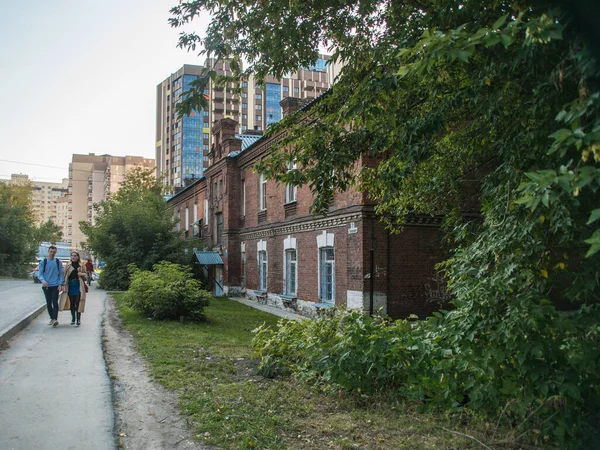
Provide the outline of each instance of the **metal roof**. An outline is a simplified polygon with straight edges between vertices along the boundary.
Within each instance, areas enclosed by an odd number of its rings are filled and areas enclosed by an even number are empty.
[[[199,251],[195,250],[194,252],[197,259],[200,264],[205,265],[223,265],[224,263],[221,257],[218,252],[214,251]]]

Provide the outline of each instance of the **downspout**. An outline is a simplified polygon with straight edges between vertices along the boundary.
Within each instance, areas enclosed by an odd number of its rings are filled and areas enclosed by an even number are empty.
[[[374,220],[375,218],[373,214],[371,217],[371,235],[370,258],[370,296],[369,313],[372,317],[374,306],[374,280],[375,276],[374,269],[374,255],[375,247],[374,243],[375,239],[374,228]]]

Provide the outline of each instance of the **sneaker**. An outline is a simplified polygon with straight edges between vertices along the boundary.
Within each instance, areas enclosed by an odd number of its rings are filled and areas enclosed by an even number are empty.
[[[77,322],[77,327],[80,327],[81,323],[79,322]]]
[[[53,325],[55,321],[54,319],[51,319],[48,324],[49,325]]]
[[[75,321],[71,321],[70,324],[71,326],[75,325]]]
[[[60,323],[56,320],[54,320],[53,327],[57,327],[59,324]]]

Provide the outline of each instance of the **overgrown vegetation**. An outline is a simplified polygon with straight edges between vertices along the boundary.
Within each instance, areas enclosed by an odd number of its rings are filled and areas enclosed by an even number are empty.
[[[136,168],[128,172],[118,191],[107,200],[95,205],[96,214],[95,225],[80,221],[80,227],[86,238],[85,247],[89,249],[99,258],[104,259],[105,265],[100,282],[102,288],[114,290],[126,290],[129,286],[129,272],[127,268],[129,264],[134,264],[142,270],[149,270],[159,261],[184,262],[184,242],[176,231],[172,212],[168,208],[163,194],[165,187],[161,181],[155,178],[153,169]]]
[[[205,315],[204,309],[208,306],[212,297],[211,293],[202,289],[201,282],[193,278],[191,267],[170,263],[165,260],[154,265],[151,271],[139,269],[133,264],[128,267],[131,277],[130,287],[125,297],[129,305],[134,309],[145,316],[155,319],[170,320],[186,320],[199,321],[204,319]]]
[[[271,135],[285,130],[286,136],[258,169],[280,182],[309,186],[315,194],[314,212],[325,212],[335,192],[355,185],[356,163],[361,157],[379,158],[380,164],[362,170],[356,182],[376,203],[376,211],[392,231],[400,231],[407,214],[443,214],[451,256],[443,265],[455,308],[418,325],[395,324],[394,351],[371,354],[371,362],[385,361],[400,368],[406,353],[415,345],[426,362],[403,368],[398,376],[407,379],[401,390],[410,398],[417,392],[432,406],[449,409],[465,407],[518,424],[539,426],[521,438],[539,441],[544,435],[564,448],[584,445],[584,435],[597,420],[600,407],[600,232],[598,228],[600,173],[600,72],[596,57],[570,13],[578,11],[583,2],[568,10],[553,9],[542,1],[448,0],[332,2],[309,3],[272,0],[250,5],[229,0],[187,0],[172,9],[174,27],[186,24],[203,11],[210,11],[212,19],[205,40],[192,33],[182,33],[180,45],[189,49],[200,47],[212,57],[232,60],[233,78],[279,76],[316,61],[319,45],[331,48],[335,59],[346,63],[334,88],[312,108],[269,128]],[[342,335],[348,331],[346,320],[325,329],[338,330],[331,347],[350,360],[361,360],[369,332],[357,318],[354,329],[359,345],[355,346]],[[202,104],[203,78],[177,109],[182,114]],[[263,336],[266,357],[286,360],[277,343]],[[479,213],[476,221],[463,219],[464,209]],[[299,169],[286,171],[292,157]],[[358,381],[367,376],[355,365]],[[309,367],[313,360],[309,353],[303,354]],[[244,71],[238,63],[243,59],[249,62]]]
[[[431,449],[475,449],[482,448],[474,439],[485,443],[512,433],[501,423],[482,421],[465,411],[443,415],[422,414],[418,404],[406,403],[387,396],[367,396],[357,392],[337,392],[333,395],[290,378],[267,379],[257,374],[257,361],[251,359],[252,349],[250,345],[254,329],[262,325],[263,329],[274,328],[278,318],[230,300],[217,298],[206,311],[206,320],[198,323],[149,320],[128,306],[124,294],[113,294],[125,327],[133,334],[140,352],[150,364],[152,376],[166,387],[180,393],[182,411],[187,415],[196,439],[227,449]]]

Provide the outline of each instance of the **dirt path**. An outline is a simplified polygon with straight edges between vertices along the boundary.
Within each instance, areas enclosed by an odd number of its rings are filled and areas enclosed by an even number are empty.
[[[115,426],[118,448],[130,450],[160,450],[215,449],[219,447],[207,446],[191,439],[192,434],[187,425],[186,418],[179,413],[177,396],[150,379],[146,361],[135,351],[135,344],[130,334],[124,330],[115,308],[113,299],[108,295],[103,320],[103,337],[104,353],[112,383],[116,425]]]

